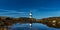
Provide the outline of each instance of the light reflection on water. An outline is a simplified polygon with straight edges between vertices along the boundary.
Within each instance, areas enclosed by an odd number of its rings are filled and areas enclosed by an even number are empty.
[[[17,24],[13,24],[13,25],[9,27],[9,30],[11,29],[12,30],[60,30],[60,28],[55,28],[49,27],[43,24],[39,23],[34,23],[32,24],[32,28],[28,28],[30,27],[28,23],[27,24],[23,24],[15,23]]]

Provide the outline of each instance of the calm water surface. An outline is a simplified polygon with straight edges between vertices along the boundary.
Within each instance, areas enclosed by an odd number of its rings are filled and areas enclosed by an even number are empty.
[[[30,28],[28,23],[26,24],[22,24],[17,23],[13,24],[11,27],[10,25],[8,29],[11,30],[60,30],[60,28],[55,28],[49,27],[43,24],[39,23],[33,23],[31,28]]]

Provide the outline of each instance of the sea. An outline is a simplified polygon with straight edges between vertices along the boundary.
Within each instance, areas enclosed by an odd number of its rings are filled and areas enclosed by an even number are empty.
[[[60,30],[60,28],[48,27],[47,25],[39,23],[32,23],[32,27],[29,26],[29,23],[24,24],[16,23],[10,26],[8,26],[8,30]]]

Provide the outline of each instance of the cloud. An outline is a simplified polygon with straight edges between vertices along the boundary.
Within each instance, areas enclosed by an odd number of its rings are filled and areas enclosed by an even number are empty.
[[[0,16],[10,16],[15,17],[24,15],[26,12],[21,12],[13,10],[8,10],[0,9]]]
[[[13,10],[8,10],[0,9],[1,12],[0,13],[1,14],[13,13],[27,13],[25,12],[20,12]]]

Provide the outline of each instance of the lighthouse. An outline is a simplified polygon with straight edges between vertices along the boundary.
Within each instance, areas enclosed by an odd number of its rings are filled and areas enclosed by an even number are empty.
[[[32,18],[32,11],[30,11],[30,13],[29,16],[30,14],[29,18]]]
[[[32,16],[32,11],[30,11],[29,17],[31,20]],[[30,22],[29,26],[30,24],[30,29],[32,27],[32,23]]]

